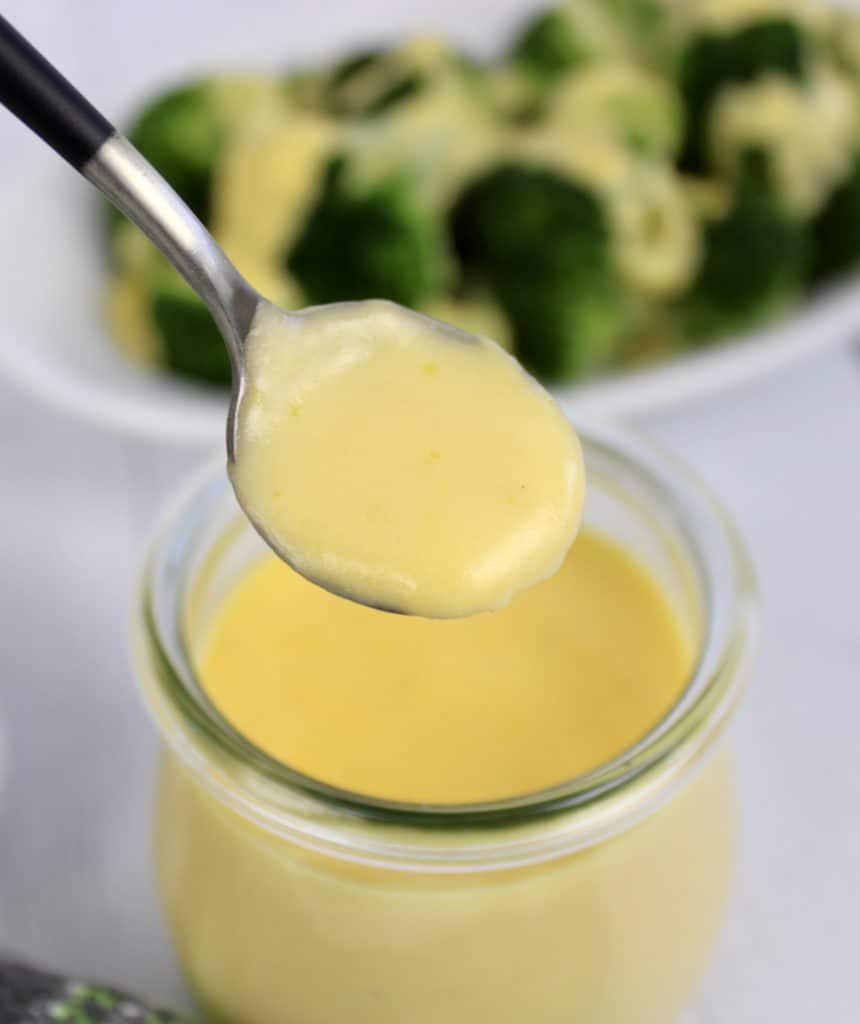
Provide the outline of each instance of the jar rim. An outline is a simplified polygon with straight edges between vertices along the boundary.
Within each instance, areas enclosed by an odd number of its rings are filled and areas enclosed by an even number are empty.
[[[278,832],[306,846],[338,853],[368,863],[404,859],[434,866],[486,861],[489,847],[505,863],[536,859],[523,848],[538,845],[545,856],[594,844],[648,816],[683,783],[720,736],[737,703],[755,645],[758,624],[756,590],[749,558],[733,524],[702,482],[675,457],[653,441],[627,427],[605,424],[577,425],[586,458],[600,454],[619,462],[658,494],[688,546],[705,589],[705,614],[699,655],[680,696],[661,719],[628,749],[593,769],[546,789],[505,799],[465,804],[421,804],[378,798],[336,787],[304,774],[269,755],[236,730],[209,701],[198,681],[183,630],[181,591],[195,537],[230,491],[222,461],[206,464],[170,504],[152,540],[142,569],[133,628],[133,644],[146,700],[165,741],[215,796],[269,831]],[[382,826],[372,838],[338,835],[338,825],[359,820]],[[509,835],[501,826],[530,826],[552,820],[551,836]],[[468,830],[475,837],[466,850],[445,843],[444,832]],[[415,840],[414,830],[437,833],[430,850]]]

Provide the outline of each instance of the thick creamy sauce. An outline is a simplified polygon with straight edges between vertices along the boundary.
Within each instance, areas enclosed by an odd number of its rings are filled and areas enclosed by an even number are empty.
[[[267,558],[242,581],[217,616],[200,667],[205,689],[227,719],[262,749],[292,767],[341,787],[380,797],[421,802],[457,803],[483,801],[536,791],[598,766],[636,741],[669,709],[681,690],[690,665],[690,648],[661,589],[630,556],[601,536],[586,530],[579,536],[561,570],[499,612],[446,622],[388,616],[337,598],[313,586],[274,557]]]
[[[734,802],[727,762],[722,755],[664,808],[637,827],[591,849],[532,866],[504,871],[436,875],[368,867],[312,853],[257,827],[221,804],[173,758],[165,762],[158,802],[158,869],[174,943],[189,983],[208,1020],[282,1024],[288,1021],[328,1024],[676,1024],[689,1005],[713,946],[726,898],[734,844]]]
[[[584,475],[580,446],[572,429],[548,394],[503,350],[488,339],[470,336],[389,303],[373,301],[321,308],[288,318],[266,309],[254,325],[246,349],[247,385],[239,412],[238,440],[230,474],[242,505],[276,550],[304,575],[332,591],[381,608],[438,618],[456,617],[505,606],[516,593],[549,576],[559,567],[577,532],[583,499]]]
[[[281,1024],[286,1020],[328,1024],[524,1024],[670,1024],[687,1006],[712,947],[730,873],[734,806],[724,757],[713,759],[696,780],[644,822],[587,849],[528,865],[438,873],[392,864],[369,866],[339,854],[316,852],[247,818],[168,753],[158,799],[158,870],[174,941],[191,986],[209,1019]],[[272,556],[256,563],[197,629],[198,675],[213,701],[239,730],[278,758],[330,782],[386,797],[449,803],[499,797],[543,787],[607,759],[644,733],[678,699],[693,653],[667,599],[643,568],[607,539],[587,529],[579,535],[562,570],[500,611],[459,621],[433,622],[379,614],[316,589]],[[344,838],[359,844],[472,843],[478,835],[395,828],[377,821],[343,816]],[[559,818],[497,825],[489,841],[513,845],[536,830],[554,834]],[[339,812],[312,804],[309,821],[336,825]],[[251,790],[265,805],[267,788]]]

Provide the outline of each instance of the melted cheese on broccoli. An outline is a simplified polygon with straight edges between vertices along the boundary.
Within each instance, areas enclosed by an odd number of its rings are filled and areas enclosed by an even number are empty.
[[[808,215],[818,210],[833,188],[850,170],[856,146],[856,102],[852,88],[837,72],[818,66],[809,75],[806,83],[797,83],[778,73],[768,74],[753,82],[728,86],[718,95],[712,115],[709,145],[713,164],[724,173],[734,176],[744,153],[754,150],[764,154],[775,185],[793,210],[801,215]]]

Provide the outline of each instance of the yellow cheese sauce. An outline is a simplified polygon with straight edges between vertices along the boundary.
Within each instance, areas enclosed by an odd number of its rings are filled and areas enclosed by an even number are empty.
[[[467,803],[535,792],[598,766],[631,745],[659,720],[677,698],[689,670],[691,651],[665,596],[647,572],[622,549],[595,532],[582,532],[558,574],[522,594],[504,610],[455,621],[436,621],[381,614],[317,589],[273,556],[257,565],[230,595],[217,616],[199,668],[204,687],[223,715],[254,743],[284,763],[331,784],[373,796],[417,802]]]
[[[500,347],[488,339],[468,335],[387,302],[371,301],[312,309],[287,318],[267,309],[255,321],[246,348],[247,385],[239,410],[239,430],[231,476],[242,505],[276,550],[304,575],[327,588],[381,608],[437,618],[462,616],[506,605],[516,593],[549,576],[559,567],[578,529],[584,490],[581,448],[573,430],[549,395]]]
[[[807,218],[819,211],[836,185],[848,175],[855,156],[856,98],[854,86],[847,77],[823,67],[809,68],[803,83],[796,83],[783,75],[772,73],[752,82],[738,83],[725,88],[715,103],[709,141],[712,159],[730,178],[736,174],[743,154],[755,150],[768,153],[770,170],[781,195],[799,216]]]
[[[303,849],[252,824],[211,795],[176,758],[165,759],[158,799],[157,866],[174,942],[189,984],[208,1021],[256,1024],[650,1024],[679,1024],[709,957],[720,922],[730,876],[734,838],[734,801],[728,764],[722,755],[667,805],[638,826],[589,849],[538,864],[508,870],[434,874],[369,867]]]
[[[248,788],[268,816],[255,819],[211,791],[181,759],[166,753],[157,803],[157,868],[174,942],[190,985],[208,1020],[281,1024],[286,1020],[322,1024],[524,1024],[673,1024],[690,1001],[713,944],[730,876],[734,810],[726,758],[720,757],[647,819],[585,849],[493,869],[456,866],[437,874],[425,864],[361,863],[365,848],[452,844],[468,852],[483,834],[388,825],[311,802],[306,810],[312,826],[340,825],[347,852],[315,848],[265,824],[280,813],[266,802],[267,786]],[[692,644],[655,579],[621,547],[590,528],[581,532],[559,573],[522,594],[504,610],[455,621],[433,621],[386,615],[334,597],[305,580],[270,554],[252,565],[197,627],[197,675],[214,704],[251,741],[295,768],[362,794],[442,805],[492,799],[539,789],[604,762],[644,734],[678,698],[692,661]],[[564,815],[543,820],[497,823],[482,839],[503,849],[562,826]],[[635,786],[618,798],[633,803],[642,795]]]

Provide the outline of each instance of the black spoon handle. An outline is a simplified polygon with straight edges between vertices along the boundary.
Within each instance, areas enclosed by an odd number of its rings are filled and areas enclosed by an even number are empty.
[[[106,140],[116,132],[113,126],[0,14],[0,101],[79,172]]]

